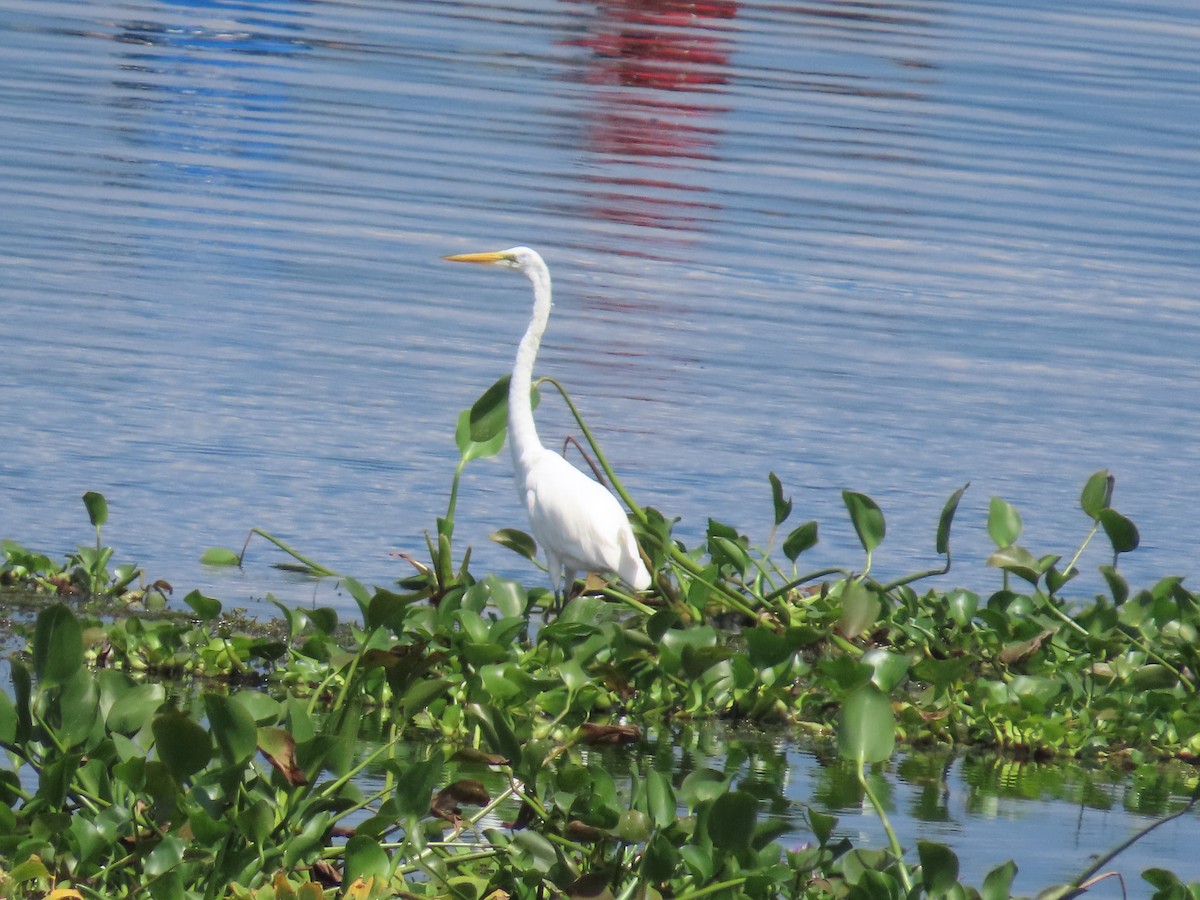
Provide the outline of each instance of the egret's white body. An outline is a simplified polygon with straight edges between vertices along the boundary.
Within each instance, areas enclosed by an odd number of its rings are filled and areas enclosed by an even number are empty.
[[[563,457],[543,446],[536,431],[531,402],[532,370],[553,303],[549,269],[537,252],[523,246],[502,251],[446,256],[449,261],[497,264],[523,272],[533,284],[534,302],[532,318],[518,348],[509,389],[508,434],[518,494],[527,511],[532,533],[546,557],[552,589],[559,600],[570,590],[578,572],[614,573],[636,590],[648,589],[652,578],[642,560],[627,517],[616,497],[606,488],[576,468]]]

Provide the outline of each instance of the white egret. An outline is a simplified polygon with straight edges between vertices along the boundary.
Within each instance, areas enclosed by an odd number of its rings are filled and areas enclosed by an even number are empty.
[[[534,303],[531,320],[517,351],[510,384],[508,403],[508,434],[518,494],[527,511],[533,535],[545,554],[552,589],[559,605],[572,588],[577,572],[614,573],[636,590],[648,589],[652,578],[642,560],[627,517],[616,497],[605,487],[576,468],[562,456],[543,447],[536,429],[531,402],[532,370],[553,303],[549,269],[537,252],[523,246],[506,250],[445,256],[448,261],[501,265],[524,273],[533,285]]]

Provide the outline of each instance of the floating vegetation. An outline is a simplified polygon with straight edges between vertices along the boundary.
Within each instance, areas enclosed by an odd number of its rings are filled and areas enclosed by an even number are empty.
[[[229,614],[220,601],[192,591],[171,614],[163,609],[171,587],[113,559],[100,538],[108,508],[98,493],[83,498],[96,538],[61,564],[5,541],[0,582],[30,606],[6,605],[21,652],[9,659],[13,690],[0,694],[0,897],[108,898],[536,897],[1009,897],[1017,865],[1001,862],[977,889],[960,884],[958,860],[948,846],[923,840],[908,848],[890,824],[870,771],[903,745],[997,750],[1016,758],[1109,760],[1128,766],[1200,754],[1197,641],[1200,601],[1176,576],[1136,590],[1119,573],[1120,556],[1137,549],[1137,528],[1112,506],[1114,479],[1098,471],[1083,486],[1081,539],[1068,556],[1025,548],[1020,513],[999,497],[991,500],[987,524],[997,582],[988,589],[918,590],[922,581],[951,570],[951,528],[965,487],[948,497],[932,535],[944,565],[884,584],[872,575],[872,561],[886,534],[885,515],[870,497],[847,490],[842,497],[864,555],[858,568],[804,571],[799,563],[818,540],[817,523],[791,524],[792,503],[778,477],[767,476],[775,527],[762,548],[729,524],[710,520],[701,544],[685,547],[665,514],[632,501],[580,419],[591,454],[626,504],[655,582],[639,593],[592,579],[555,619],[538,622],[550,592],[492,575],[476,578],[453,544],[457,487],[466,464],[497,453],[503,443],[506,388],[500,382],[460,417],[450,501],[411,576],[386,589],[341,578],[359,613],[346,622],[332,608],[294,609],[276,601],[280,620],[265,630]],[[641,745],[646,730],[699,721],[757,722],[830,739],[886,830],[886,847],[862,847],[837,836],[836,819],[811,804],[804,808],[806,844],[783,846],[796,824],[764,815],[752,782],[702,765],[678,777],[649,764],[621,789],[594,748]],[[1100,568],[1108,593],[1083,601],[1066,593],[1092,540],[1107,541],[1111,560]],[[1070,898],[1101,877],[1116,851],[1040,896]],[[1162,898],[1200,895],[1169,872],[1150,870],[1142,876]],[[509,529],[495,538],[530,559],[536,551],[529,535]],[[257,528],[315,577],[332,573]],[[244,555],[216,548],[203,557],[212,564],[241,564]],[[380,785],[362,788],[367,771]]]

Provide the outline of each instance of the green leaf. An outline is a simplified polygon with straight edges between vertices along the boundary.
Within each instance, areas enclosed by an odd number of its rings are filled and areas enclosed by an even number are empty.
[[[197,615],[201,621],[210,621],[216,618],[221,614],[222,606],[219,600],[202,595],[198,590],[193,590],[182,599]]]
[[[387,853],[374,838],[356,834],[346,842],[344,850],[344,864],[343,882],[349,886],[358,878],[365,880],[376,878],[381,881],[386,880],[390,870],[390,861]]]
[[[0,744],[12,744],[16,739],[18,731],[19,719],[17,710],[5,691],[0,690]]]
[[[409,685],[401,702],[401,707],[404,711],[404,719],[410,719],[451,688],[452,683],[442,678],[422,678]]]
[[[488,458],[495,455],[502,449],[506,433],[502,431],[486,441],[475,441],[471,439],[470,428],[469,411],[464,410],[460,415],[457,423],[455,437],[461,458],[464,463],[475,459]]]
[[[811,806],[807,806],[806,811],[809,825],[820,846],[825,846],[832,835],[838,821],[837,817],[820,812]]]
[[[155,750],[176,781],[181,782],[205,767],[212,757],[212,741],[208,732],[191,718],[175,711],[170,711],[156,717],[151,728],[155,738]]]
[[[503,528],[489,535],[491,540],[509,549],[530,560],[535,560],[537,553],[536,543],[530,535],[523,531],[513,528]]]
[[[768,627],[759,626],[745,630],[742,635],[746,641],[749,661],[755,668],[760,669],[776,666],[792,656],[794,650],[785,636]]]
[[[1005,548],[1013,544],[1019,537],[1023,529],[1023,525],[1020,515],[1015,508],[1000,497],[993,497],[990,502],[987,528],[989,535],[999,548]]]
[[[747,792],[736,790],[717,797],[713,803],[711,812],[707,819],[708,835],[716,847],[731,852],[737,852],[750,849],[758,814],[758,801],[755,796]]]
[[[1081,507],[1086,514],[1095,521],[1099,521],[1100,513],[1110,505],[1115,481],[1114,477],[1108,470],[1100,470],[1089,477],[1081,493],[1080,502]]]
[[[545,837],[539,833],[529,830],[523,830],[515,833],[512,838],[511,846],[523,853],[536,872],[542,875],[548,873],[558,860],[558,856],[553,844]]]
[[[781,481],[772,471],[768,476],[771,485],[775,527],[781,524],[790,516],[793,507],[792,499],[784,499]]]
[[[944,844],[918,839],[917,845],[921,868],[922,882],[927,893],[931,896],[937,896],[948,891],[958,883],[959,871],[959,860],[952,850]]]
[[[646,775],[646,783],[649,812],[655,826],[660,829],[666,828],[675,822],[677,817],[677,805],[675,795],[668,777],[655,769],[650,769]]]
[[[952,494],[943,507],[939,520],[936,536],[936,552],[941,555],[948,555],[951,525],[961,499],[966,489],[970,486],[968,482]]]
[[[134,684],[130,689],[124,691],[108,709],[108,727],[120,734],[134,734],[141,730],[144,725],[153,718],[167,695],[160,683]]]
[[[651,840],[645,850],[638,872],[639,877],[652,883],[665,882],[674,875],[680,860],[680,853],[666,834],[658,833]]]
[[[71,611],[64,604],[56,604],[43,610],[37,617],[33,645],[33,665],[36,678],[45,687],[59,686],[70,680],[83,664],[83,633],[80,624]]]
[[[151,880],[160,878],[170,870],[181,863],[187,846],[185,842],[177,835],[168,833],[164,835],[151,852],[146,856],[143,870],[146,877]]]
[[[1010,860],[991,870],[984,879],[981,894],[982,900],[1010,900],[1012,882],[1017,872],[1017,865]]]
[[[842,496],[861,544],[867,553],[872,553],[884,539],[886,529],[883,514],[875,502],[865,494],[844,490]]]
[[[896,725],[894,713],[889,698],[872,683],[860,687],[847,696],[842,708],[838,723],[837,740],[839,755],[845,758],[866,763],[880,762],[889,758],[894,750]]]
[[[798,556],[815,545],[818,541],[818,523],[814,521],[809,521],[794,529],[783,542],[782,548],[785,555],[790,561],[795,562]]]
[[[1121,574],[1111,566],[1105,565],[1098,568],[1105,579],[1115,605],[1120,606],[1129,598],[1129,586]]]
[[[468,432],[469,440],[476,443],[486,443],[505,433],[507,425],[508,398],[511,376],[506,374],[500,378],[481,395],[467,412]]]
[[[1099,520],[1112,545],[1115,554],[1119,554],[1129,552],[1136,549],[1140,542],[1140,536],[1138,530],[1132,521],[1111,508],[1106,508],[1099,511]]]
[[[979,605],[980,598],[972,592],[962,589],[954,589],[944,595],[950,617],[960,628],[965,628],[974,617]]]
[[[218,547],[214,547],[206,549],[200,558],[200,562],[205,565],[222,566],[240,566],[241,560],[238,554],[228,548]]]
[[[222,694],[208,693],[203,696],[205,711],[216,746],[225,762],[232,765],[241,765],[251,758],[257,750],[258,734],[257,724],[252,716],[241,704]]]
[[[336,610],[331,607],[318,607],[307,610],[307,614],[310,620],[318,630],[327,635],[331,635],[337,629],[338,623],[338,615]]]
[[[520,617],[524,615],[527,605],[527,597],[524,589],[521,584],[514,580],[504,578],[494,575],[487,575],[482,582],[487,586],[492,604],[504,618]]]
[[[683,802],[686,808],[693,811],[703,802],[717,798],[726,792],[729,780],[725,775],[711,768],[699,768],[689,773],[684,779],[679,789],[679,797]]]
[[[99,529],[107,522],[108,514],[108,509],[105,497],[100,493],[89,491],[84,494],[82,498],[91,523],[95,528]]]
[[[889,693],[906,678],[909,666],[909,658],[901,654],[892,653],[880,647],[875,647],[863,654],[860,662],[873,668],[872,680],[884,693]]]
[[[879,617],[882,607],[880,600],[876,594],[869,589],[860,581],[854,581],[846,584],[841,597],[841,612],[837,628],[847,638],[855,638],[873,625]]]
[[[1035,585],[1038,583],[1044,570],[1039,560],[1035,559],[1027,549],[1016,545],[1004,545],[987,559],[987,565],[995,567],[1010,572]],[[1051,563],[1058,559],[1053,556]]]

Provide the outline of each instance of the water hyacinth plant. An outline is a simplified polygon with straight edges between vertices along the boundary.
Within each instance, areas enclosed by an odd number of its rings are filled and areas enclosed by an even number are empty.
[[[996,750],[1018,759],[1089,758],[1133,766],[1200,753],[1200,702],[1196,698],[1198,598],[1175,576],[1136,590],[1120,575],[1119,557],[1137,548],[1137,528],[1112,507],[1114,480],[1106,471],[1088,477],[1080,497],[1085,534],[1069,556],[1026,549],[1018,510],[996,497],[987,513],[997,582],[988,589],[917,590],[923,579],[950,571],[950,532],[965,486],[948,497],[933,533],[943,566],[882,584],[871,570],[886,533],[885,514],[869,496],[846,490],[842,499],[864,555],[858,567],[802,571],[800,561],[819,538],[816,522],[789,525],[793,506],[777,476],[766,478],[775,526],[762,549],[731,525],[711,520],[699,545],[684,546],[666,515],[634,503],[579,418],[589,454],[625,503],[656,578],[647,593],[593,581],[560,614],[533,630],[530,615],[549,603],[548,590],[470,571],[470,550],[454,550],[456,493],[465,465],[499,452],[507,390],[501,381],[460,417],[450,501],[411,577],[389,588],[341,578],[358,611],[348,622],[330,608],[297,609],[277,602],[279,620],[265,628],[228,614],[220,601],[192,591],[174,613],[157,609],[170,586],[143,588],[98,540],[108,510],[98,494],[84,499],[98,542],[61,565],[6,541],[0,580],[36,610],[14,628],[25,649],[10,660],[12,691],[0,695],[0,897],[212,898],[429,897],[1009,897],[1017,868],[1000,860],[978,887],[961,884],[958,860],[948,846],[923,840],[907,846],[889,822],[878,769],[893,762],[896,746]],[[667,734],[667,747],[698,722],[755,723],[825,740],[846,771],[846,786],[877,812],[887,838],[883,848],[853,845],[815,799],[802,809],[804,842],[784,841],[798,826],[766,811],[784,801],[747,772],[699,764],[684,772],[644,761],[650,733]],[[1108,540],[1112,560],[1101,568],[1108,593],[1086,602],[1067,595],[1083,549],[1094,539]],[[1157,897],[1197,896],[1200,890],[1159,869],[1143,873]],[[1043,896],[1074,897],[1105,872],[1109,857]],[[532,559],[533,541],[518,529],[496,539]],[[629,778],[618,781],[601,754],[629,756]],[[257,528],[318,578],[329,572]],[[239,564],[245,555],[216,549],[204,555],[212,563]]]

